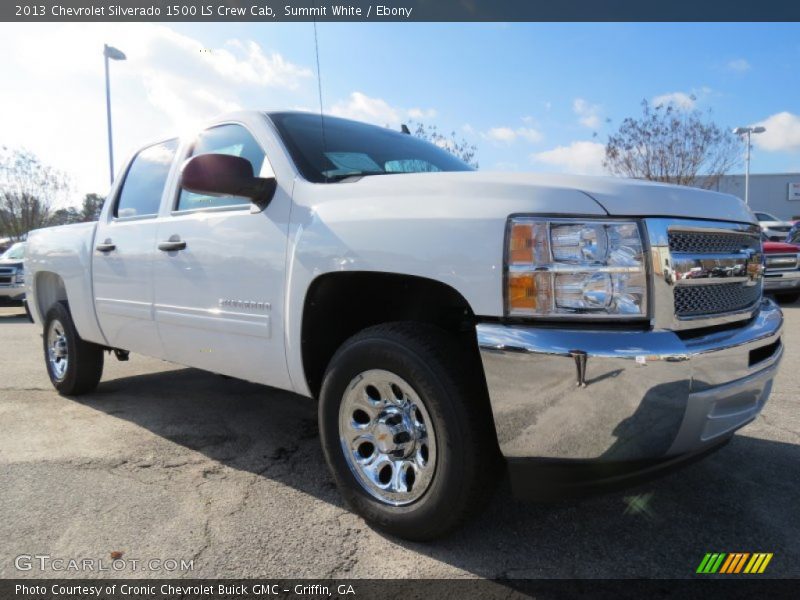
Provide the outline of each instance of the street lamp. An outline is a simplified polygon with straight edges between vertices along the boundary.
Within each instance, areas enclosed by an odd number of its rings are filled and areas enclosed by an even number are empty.
[[[110,181],[113,185],[114,172],[113,155],[112,132],[110,94],[109,69],[109,59],[114,60],[126,60],[125,54],[121,51],[111,46],[104,44],[105,83],[106,95],[107,120],[108,142],[109,163],[110,173]]]
[[[745,185],[745,203],[749,206],[749,179],[751,150],[751,134],[759,134],[764,132],[767,130],[762,126],[758,126],[756,127],[738,127],[732,131],[733,133],[740,136],[746,136],[746,162]]]

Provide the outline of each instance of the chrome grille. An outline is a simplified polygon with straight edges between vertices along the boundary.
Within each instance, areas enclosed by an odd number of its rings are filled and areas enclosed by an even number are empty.
[[[690,232],[675,231],[668,234],[670,252],[705,254],[728,254],[737,252],[750,245],[747,237],[737,233],[705,232],[694,231]]]
[[[646,220],[653,274],[653,305],[654,325],[661,329],[680,330],[707,327],[750,318],[759,306],[762,293],[763,272],[760,228],[755,224],[686,219],[652,218]]]
[[[692,317],[704,315],[717,315],[746,309],[755,303],[761,296],[761,286],[746,286],[740,283],[724,283],[726,284],[677,286],[674,293],[675,312],[678,317]]]
[[[4,267],[0,269],[0,285],[8,285],[12,284],[16,272],[16,268],[12,267]]]

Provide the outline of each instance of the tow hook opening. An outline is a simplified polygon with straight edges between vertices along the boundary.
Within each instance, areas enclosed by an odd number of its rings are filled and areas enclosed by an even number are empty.
[[[775,342],[750,351],[749,356],[749,367],[752,367],[771,358],[778,350],[781,345],[781,340],[779,337]]]

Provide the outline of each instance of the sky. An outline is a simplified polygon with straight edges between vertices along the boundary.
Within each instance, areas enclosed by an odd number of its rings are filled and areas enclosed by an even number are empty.
[[[418,120],[475,144],[481,170],[498,170],[602,174],[603,144],[624,118],[639,114],[641,100],[711,111],[711,118],[724,127],[762,124],[768,131],[753,138],[752,173],[800,172],[800,24],[749,24],[319,23],[317,29],[324,112],[394,127]],[[26,148],[71,176],[75,199],[90,191],[105,195],[109,185],[102,47],[107,42],[126,53],[128,60],[110,63],[116,168],[120,168],[126,156],[150,141],[189,131],[204,119],[235,109],[320,109],[313,23],[139,24],[1,24],[0,32],[0,146]]]

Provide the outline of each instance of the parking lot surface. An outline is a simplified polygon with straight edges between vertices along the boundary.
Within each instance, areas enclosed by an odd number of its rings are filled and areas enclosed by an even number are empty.
[[[43,365],[40,332],[15,306],[0,309],[0,577],[339,577],[384,578],[493,577],[532,578],[691,577],[706,552],[774,552],[765,576],[800,577],[800,414],[797,391],[800,380],[800,305],[784,307],[786,354],[770,400],[761,416],[737,434],[725,448],[696,464],[635,488],[577,501],[546,505],[515,501],[504,483],[483,515],[452,536],[430,544],[409,543],[377,534],[344,507],[326,469],[319,442],[314,401],[291,394],[135,355],[126,363],[107,357],[104,378],[95,394],[73,399],[58,396],[51,387]],[[14,559],[21,555],[47,555],[53,558],[109,560],[112,551],[127,559],[192,561],[192,571],[136,570],[128,564],[123,571],[66,571],[17,570]]]

